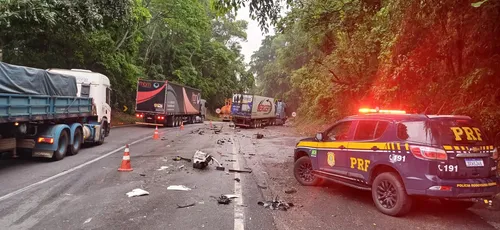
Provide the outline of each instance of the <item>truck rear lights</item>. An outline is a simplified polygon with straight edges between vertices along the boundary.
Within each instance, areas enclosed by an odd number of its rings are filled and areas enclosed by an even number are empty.
[[[45,143],[52,144],[54,143],[54,139],[53,138],[39,137],[38,139],[38,143]]]
[[[136,114],[136,117],[139,118],[143,118],[143,114]]]
[[[429,190],[440,191],[451,191],[452,189],[452,187],[450,186],[433,186],[429,188]]]
[[[157,116],[157,119],[160,120],[164,120],[165,117],[163,116]]]
[[[429,147],[417,146],[410,146],[411,151],[414,156],[420,159],[433,160],[447,160],[447,156],[446,152],[442,149]]]

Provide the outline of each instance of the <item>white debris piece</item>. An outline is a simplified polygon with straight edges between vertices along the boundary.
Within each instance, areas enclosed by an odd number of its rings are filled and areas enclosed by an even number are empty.
[[[91,218],[87,218],[89,219],[85,220],[84,224],[90,223],[89,222],[93,219]]]
[[[169,168],[168,166],[162,166],[158,169],[156,170],[158,171],[162,171]]]
[[[133,197],[140,196],[149,195],[149,192],[146,191],[142,189],[136,188],[138,189],[134,189],[130,192],[129,192],[125,194],[129,197]]]
[[[168,187],[167,186],[167,190],[185,191],[189,191],[191,190],[190,188],[183,185],[172,185]]]
[[[238,196],[233,194],[226,194],[225,196],[230,199],[237,198],[238,198]]]

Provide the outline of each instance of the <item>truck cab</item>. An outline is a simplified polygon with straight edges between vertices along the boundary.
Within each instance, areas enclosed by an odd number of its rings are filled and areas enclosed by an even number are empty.
[[[111,91],[111,87],[110,82],[108,77],[102,74],[88,70],[78,69],[73,69],[69,70],[65,69],[48,69],[49,72],[56,73],[73,76],[77,79],[77,88],[78,90],[77,97],[92,98],[95,108],[96,114],[98,118],[98,121],[104,125],[106,132],[105,132],[107,137],[110,131],[111,115],[110,97]]]

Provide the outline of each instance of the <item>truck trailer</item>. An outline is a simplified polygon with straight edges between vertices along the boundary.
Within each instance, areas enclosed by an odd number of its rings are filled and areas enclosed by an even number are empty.
[[[139,80],[137,85],[136,108],[136,117],[143,120],[135,124],[175,127],[179,126],[183,123],[195,123],[204,121],[206,113],[206,101],[201,98],[201,91],[197,89],[177,84],[167,81],[143,80]]]
[[[11,153],[14,157],[21,153],[28,156],[50,158],[54,160],[60,160],[69,155],[74,155],[78,153],[83,143],[102,144],[110,131],[111,111],[109,104],[110,83],[106,76],[86,70],[74,70],[52,69],[46,70],[7,64],[0,61],[0,153]]]
[[[286,104],[280,100],[276,100],[273,98],[247,94],[234,94],[232,100],[231,112],[233,123],[238,127],[248,127],[253,128],[274,125],[282,125],[286,120],[286,113],[285,115]]]

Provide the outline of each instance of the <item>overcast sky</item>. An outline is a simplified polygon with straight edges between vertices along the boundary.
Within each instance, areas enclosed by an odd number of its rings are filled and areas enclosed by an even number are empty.
[[[241,42],[242,48],[242,53],[245,57],[246,64],[250,63],[251,57],[254,51],[257,51],[259,48],[262,40],[266,35],[270,35],[274,34],[273,28],[269,28],[269,33],[263,35],[257,22],[249,18],[249,9],[248,4],[247,6],[238,10],[237,15],[237,19],[244,20],[248,22],[247,35],[247,42]]]

